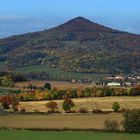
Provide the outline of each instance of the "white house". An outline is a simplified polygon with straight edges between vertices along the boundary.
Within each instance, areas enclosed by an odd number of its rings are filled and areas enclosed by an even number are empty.
[[[111,82],[106,85],[110,86],[121,86],[121,84],[117,82]]]

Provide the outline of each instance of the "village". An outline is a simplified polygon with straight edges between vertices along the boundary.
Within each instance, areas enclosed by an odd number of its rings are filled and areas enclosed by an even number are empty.
[[[99,81],[94,81],[88,80],[90,81],[86,80],[78,80],[72,79],[72,81],[71,81],[73,84],[78,83],[86,83],[97,86],[112,86],[127,87],[131,87],[137,85],[139,85],[140,83],[140,76],[135,74],[130,74],[126,76],[118,75],[108,76],[103,79]]]

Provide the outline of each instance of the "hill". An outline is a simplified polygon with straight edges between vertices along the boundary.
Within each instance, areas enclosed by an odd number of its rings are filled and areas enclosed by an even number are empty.
[[[135,73],[140,73],[140,35],[130,34],[130,33],[118,31],[90,21],[82,17],[77,17],[57,27],[50,29],[42,31],[20,35],[18,35],[3,39],[0,40],[0,61],[1,69],[4,69],[1,67],[11,67],[15,69],[31,66],[45,66],[49,68],[58,68],[64,71],[71,72],[80,73],[113,74],[117,74],[124,73],[122,74]]]

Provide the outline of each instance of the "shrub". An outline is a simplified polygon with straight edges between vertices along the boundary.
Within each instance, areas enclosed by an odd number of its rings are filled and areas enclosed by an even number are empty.
[[[78,88],[77,95],[77,97],[84,97],[83,90],[82,88]]]
[[[136,109],[134,110],[128,111],[123,114],[124,118],[124,120],[123,125],[126,132],[133,133],[140,133],[140,109]]]
[[[78,112],[81,113],[88,113],[88,110],[84,108],[80,108]]]
[[[77,98],[77,90],[75,89],[69,89],[67,92],[67,96],[73,98]]]
[[[92,113],[103,113],[103,111],[99,109],[93,109]]]
[[[27,87],[27,89],[33,89],[33,85],[31,84],[30,83]]]
[[[113,95],[113,89],[109,87],[105,86],[104,88],[103,86],[103,91],[105,96],[109,96]]]
[[[88,87],[89,88],[85,88],[83,91],[84,97],[90,97],[92,93],[92,89]]]
[[[49,90],[51,90],[51,84],[49,83],[45,83],[44,88],[44,89]]]
[[[73,108],[75,106],[73,101],[68,97],[65,97],[62,105],[64,110],[66,111],[64,112],[67,112],[71,110],[71,108]]]
[[[55,102],[51,101],[47,103],[46,106],[48,109],[49,107],[49,111],[54,112],[55,112],[56,108],[57,110],[57,105],[59,105]]]
[[[4,112],[3,108],[0,102],[0,114],[4,113]]]
[[[41,112],[37,109],[34,109],[35,114],[36,113],[37,113]]]
[[[1,96],[0,98],[0,102],[4,109],[9,109],[10,107],[11,104],[12,106],[12,97],[10,96]]]
[[[12,98],[12,107],[14,112],[18,111],[19,102],[19,98],[18,100],[17,96],[14,95]]]
[[[26,109],[25,108],[21,108],[20,111],[20,112],[25,113],[26,111]]]
[[[70,110],[70,111],[66,113],[76,113],[76,111],[74,110]]]
[[[105,130],[111,131],[115,131],[119,130],[120,126],[120,124],[115,120],[110,121],[112,120],[105,120],[104,122],[104,126]]]
[[[120,106],[118,102],[114,102],[112,106],[112,108],[114,112],[118,112],[120,108]]]
[[[122,110],[121,108],[119,112],[124,113],[129,110],[125,108],[122,108]]]
[[[54,91],[52,92],[51,93],[51,99],[56,100],[56,99],[60,99],[60,94],[59,96],[58,91]]]
[[[24,101],[24,96],[21,94],[19,97],[20,102],[21,101]]]
[[[14,87],[15,86],[15,82],[11,79],[11,77],[6,76],[4,77],[0,77],[0,86],[7,87]]]
[[[46,100],[50,100],[51,99],[51,95],[50,92],[47,91],[44,96],[44,97]]]
[[[97,97],[104,97],[104,92],[102,88],[98,88],[96,94]]]
[[[17,106],[13,108],[14,113],[15,112],[18,112],[19,111]]]

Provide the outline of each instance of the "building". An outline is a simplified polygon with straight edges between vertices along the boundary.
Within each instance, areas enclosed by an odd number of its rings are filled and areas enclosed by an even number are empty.
[[[111,82],[106,85],[110,86],[121,86],[121,84],[117,82]]]

